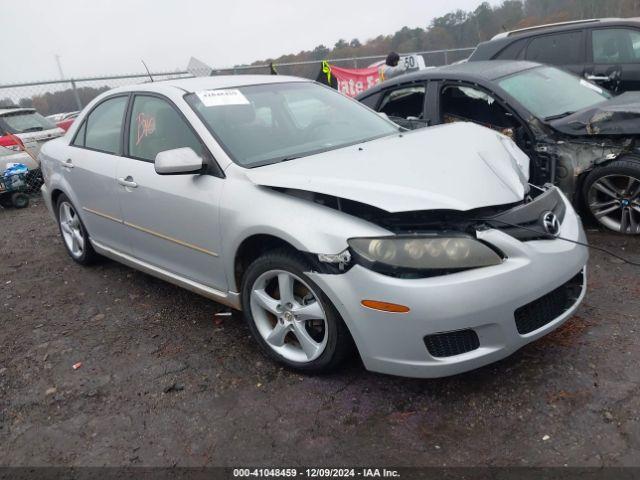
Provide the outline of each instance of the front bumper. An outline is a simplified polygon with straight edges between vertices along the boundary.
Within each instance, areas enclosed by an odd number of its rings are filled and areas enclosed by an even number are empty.
[[[419,279],[403,279],[385,276],[356,265],[344,274],[308,274],[330,298],[349,327],[367,370],[402,376],[426,378],[448,376],[477,368],[508,356],[526,344],[548,333],[566,321],[578,307],[586,292],[586,268],[588,248],[558,239],[522,242],[498,230],[479,232],[478,237],[494,245],[506,254],[507,258],[501,265],[476,269],[444,276]],[[583,283],[574,302],[539,328],[524,334],[518,332],[514,312],[548,294],[573,279],[581,270]],[[471,351],[447,357],[432,357],[425,344],[424,336],[469,329],[476,333],[479,345]],[[586,239],[580,220],[565,198],[567,211],[559,235],[583,243]],[[361,306],[362,299],[371,299],[409,306],[411,310],[405,314],[386,313]]]

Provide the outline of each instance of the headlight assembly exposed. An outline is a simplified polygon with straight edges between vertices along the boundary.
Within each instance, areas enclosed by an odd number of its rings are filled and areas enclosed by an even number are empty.
[[[424,271],[425,276],[436,274],[446,271],[448,272],[502,264],[502,257],[490,247],[470,236],[453,234],[445,236],[434,235],[430,236],[400,236],[373,238],[354,238],[347,240],[358,262],[369,268],[384,273],[391,273],[398,270],[419,271]]]

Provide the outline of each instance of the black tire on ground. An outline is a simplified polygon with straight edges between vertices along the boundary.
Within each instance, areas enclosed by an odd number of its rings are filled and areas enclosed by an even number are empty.
[[[247,269],[242,280],[241,291],[241,298],[244,316],[252,335],[267,356],[293,370],[306,373],[327,373],[337,368],[354,350],[354,344],[347,327],[332,303],[324,293],[304,272],[310,269],[305,259],[298,252],[286,250],[275,250],[265,254],[252,262]],[[326,316],[327,334],[327,342],[324,350],[320,356],[314,360],[306,362],[295,362],[285,358],[273,350],[262,337],[254,320],[251,308],[251,290],[256,280],[264,273],[273,270],[282,270],[293,274],[301,279],[312,289],[314,294],[320,301]]]
[[[24,193],[20,192],[16,192],[11,195],[11,200],[12,204],[16,209],[20,209],[25,208],[29,205],[29,196]]]
[[[603,228],[616,233],[629,235],[634,234],[640,234],[640,157],[635,155],[627,155],[602,166],[597,167],[588,174],[582,186],[582,192],[583,206],[586,214],[600,226]],[[602,218],[598,218],[594,213],[595,208],[590,205],[589,195],[594,184],[606,177],[614,177],[614,180],[619,181],[618,185],[621,191],[625,189],[625,182],[624,177],[633,178],[636,180],[633,184],[632,190],[637,191],[639,195],[635,195],[635,200],[631,201],[630,205],[627,209],[632,210],[626,220],[626,231],[622,231],[623,226],[622,217],[623,208],[621,206],[618,212],[616,209],[612,214],[620,216],[620,227],[616,229],[608,222]],[[614,207],[613,197],[606,196],[602,199],[610,199]],[[631,228],[633,223],[636,228]],[[621,201],[625,199],[621,197]]]
[[[84,248],[82,254],[76,257],[70,250],[65,241],[60,220],[60,209],[62,204],[66,202],[71,205],[76,213],[77,210],[68,197],[64,194],[60,194],[56,203],[56,217],[58,221],[58,225],[61,236],[63,237],[62,242],[69,256],[76,262],[82,265],[89,265],[95,263],[100,257],[93,248],[89,239],[88,233],[80,217],[78,217],[80,227],[80,231],[84,241]]]

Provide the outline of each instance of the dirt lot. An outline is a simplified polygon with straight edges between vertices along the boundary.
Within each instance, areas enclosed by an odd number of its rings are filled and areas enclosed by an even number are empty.
[[[639,344],[640,270],[596,252],[592,254],[588,297],[576,316],[561,329],[497,364],[453,378],[424,381],[390,377],[366,372],[357,359],[332,376],[302,377],[275,366],[260,355],[239,315],[221,321],[213,316],[222,307],[193,294],[110,261],[92,268],[79,267],[66,256],[57,230],[40,201],[25,211],[0,210],[0,465],[350,465],[635,465],[640,465],[640,351]],[[590,231],[591,243],[640,259],[640,241]]]

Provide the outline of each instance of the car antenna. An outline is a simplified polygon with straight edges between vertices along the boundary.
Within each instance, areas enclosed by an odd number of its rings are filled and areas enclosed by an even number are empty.
[[[154,82],[153,78],[146,64],[142,58],[141,61],[145,68],[149,77],[151,82]]]

